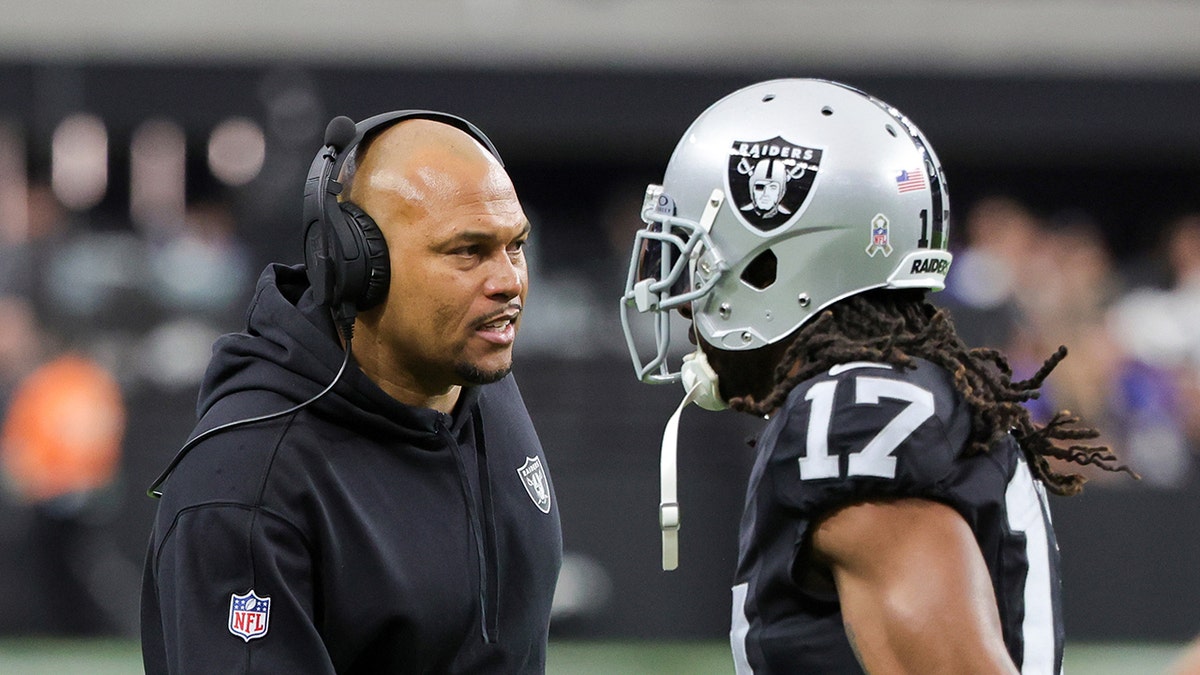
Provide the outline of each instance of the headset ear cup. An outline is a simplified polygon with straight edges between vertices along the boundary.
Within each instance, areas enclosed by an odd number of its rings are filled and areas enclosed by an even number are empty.
[[[333,291],[333,286],[331,261],[334,257],[330,247],[328,234],[320,222],[315,222],[307,230],[304,242],[304,257],[306,265],[306,273],[314,293],[314,297],[320,304],[329,304],[329,298]]]
[[[362,271],[361,283],[351,285],[359,290],[355,303],[358,310],[363,311],[380,304],[387,295],[390,278],[390,261],[386,242],[378,225],[365,211],[352,202],[341,202],[341,209],[346,216],[347,223],[356,233],[357,237],[362,242],[365,253],[365,267]]]

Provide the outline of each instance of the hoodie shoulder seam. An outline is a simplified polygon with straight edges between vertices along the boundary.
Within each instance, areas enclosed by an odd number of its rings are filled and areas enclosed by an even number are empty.
[[[268,481],[272,472],[273,466],[284,440],[289,430],[297,415],[301,411],[297,410],[283,418],[283,423],[269,454],[267,460],[263,466],[258,493],[255,497],[254,501],[254,505],[257,509],[263,507],[263,501]]]
[[[155,571],[159,568],[161,557],[168,541],[174,533],[182,517],[186,514],[194,512],[227,508],[238,509],[248,511],[255,515],[260,513],[282,524],[295,533],[305,548],[311,553],[313,548],[308,536],[302,529],[282,514],[260,504],[249,504],[237,501],[209,501],[185,507],[176,512],[171,524],[165,532],[154,553],[154,565]],[[252,520],[248,529],[252,531],[255,526]]]

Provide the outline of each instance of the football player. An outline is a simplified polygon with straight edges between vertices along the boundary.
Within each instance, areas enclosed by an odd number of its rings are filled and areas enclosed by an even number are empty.
[[[738,673],[1059,673],[1063,654],[1058,554],[1044,493],[1071,495],[1080,491],[1083,477],[1054,469],[1053,458],[1127,471],[1106,448],[1077,444],[1098,435],[1065,412],[1038,426],[1023,407],[1067,352],[1060,348],[1030,379],[1016,381],[1002,352],[965,347],[948,315],[925,302],[925,292],[943,289],[952,258],[948,250],[950,208],[943,168],[925,136],[896,108],[842,83],[786,78],[748,86],[716,102],[688,127],[669,161],[662,185],[649,187],[622,303],[626,336],[639,379],[652,383],[683,381],[687,394],[663,438],[664,568],[675,567],[679,506],[675,501],[674,446],[679,413],[690,401],[713,410],[727,407],[770,420],[758,438],[741,527],[733,596],[731,642]],[[697,349],[672,370],[671,310],[688,316]],[[630,327],[638,313],[654,317],[655,345],[648,359]],[[772,162],[771,178],[788,183],[763,192],[748,167],[763,166]]]

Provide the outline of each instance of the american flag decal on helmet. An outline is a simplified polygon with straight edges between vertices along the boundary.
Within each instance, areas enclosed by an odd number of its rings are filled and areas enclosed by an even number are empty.
[[[925,189],[925,179],[924,172],[918,168],[899,171],[901,172],[895,178],[899,194],[919,190]]]

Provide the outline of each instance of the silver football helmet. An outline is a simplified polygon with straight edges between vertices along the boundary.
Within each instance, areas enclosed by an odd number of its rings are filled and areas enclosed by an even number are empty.
[[[843,298],[875,288],[943,288],[952,255],[948,252],[949,200],[940,162],[923,134],[898,109],[844,84],[814,79],[781,79],[752,85],[728,95],[703,112],[687,129],[672,155],[661,186],[649,185],[641,214],[648,227],[637,233],[622,302],[622,324],[638,378],[649,383],[676,382],[681,376],[666,363],[671,341],[669,312],[690,303],[696,336],[717,348],[732,351],[754,349],[782,340],[827,306]],[[653,317],[654,346],[638,345],[631,324],[631,310]],[[639,353],[649,346],[654,355],[644,361]]]

